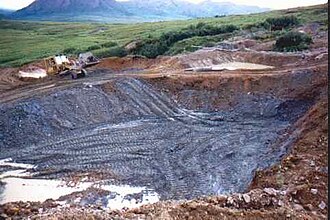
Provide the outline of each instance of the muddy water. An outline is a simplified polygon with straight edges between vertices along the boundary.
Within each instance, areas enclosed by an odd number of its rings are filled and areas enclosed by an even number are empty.
[[[101,189],[107,191],[107,195],[102,198],[104,208],[114,209],[131,208],[137,207],[146,204],[154,203],[160,200],[157,193],[145,187],[134,187],[127,185],[108,185],[101,182],[82,182],[72,185],[68,185],[66,182],[59,180],[41,179],[31,178],[31,174],[26,170],[33,168],[33,165],[10,162],[11,159],[0,160],[0,167],[4,166],[14,168],[21,168],[19,169],[5,172],[1,174],[0,179],[2,184],[0,187],[0,204],[4,204],[10,202],[26,201],[37,202],[42,202],[48,199],[52,199],[56,200],[64,196],[67,196],[73,193],[85,191],[92,187],[96,189],[94,190]],[[74,198],[75,201],[81,203],[87,203],[88,199],[83,196],[79,196]],[[135,194],[140,194],[139,199],[134,198]],[[64,203],[68,202],[64,198]],[[26,169],[21,169],[25,167]]]
[[[214,71],[223,70],[261,70],[268,69],[272,69],[275,67],[264,65],[252,63],[236,62],[231,62],[229,63],[224,63],[219,65],[215,65],[210,68]]]
[[[5,184],[2,196],[0,198],[0,203],[3,204],[8,202],[25,201],[31,201],[35,202],[39,201],[42,202],[48,199],[57,199],[61,196],[70,194],[74,192],[86,190],[91,184],[82,184],[76,187],[66,187],[65,183],[60,181],[54,180],[32,179],[26,179],[11,177],[0,180]]]
[[[94,183],[88,182],[79,183],[75,186],[67,186],[65,182],[57,180],[35,179],[25,179],[14,177],[6,178],[1,180],[5,185],[3,188],[0,198],[0,204],[4,204],[10,202],[24,201],[38,202],[42,202],[48,199],[52,199],[56,200],[63,196],[69,195],[75,192],[80,192],[86,190],[94,185]],[[101,185],[94,189],[102,189],[108,191],[108,195],[104,196],[103,201],[105,201],[103,207],[111,209],[134,208],[146,204],[154,203],[159,201],[159,196],[152,190],[148,190],[144,187],[133,187],[126,185],[117,186],[115,185]],[[78,197],[74,200],[82,203],[86,203],[86,198],[82,197]],[[141,199],[139,200],[130,197],[135,194],[141,194]]]
[[[215,112],[205,112],[183,109],[173,100],[163,93],[159,92],[146,82],[140,80],[124,78],[114,80],[110,90],[104,90],[101,85],[90,86],[82,85],[64,90],[58,90],[51,94],[30,98],[18,103],[0,105],[2,129],[0,143],[0,160],[10,157],[19,163],[28,163],[34,165],[35,178],[53,178],[58,179],[70,173],[80,172],[109,172],[115,175],[108,180],[136,187],[142,186],[155,191],[161,199],[188,199],[200,196],[222,194],[244,191],[252,179],[255,171],[269,166],[278,161],[285,154],[288,147],[295,137],[288,134],[287,130],[292,123],[308,109],[308,102],[294,102],[298,115],[291,116],[292,109],[285,106],[286,100],[281,100],[267,94],[256,96],[249,94],[244,95],[235,109]]]
[[[229,71],[238,70],[259,70],[272,69],[275,67],[271,66],[263,65],[259,64],[242,62],[226,62],[228,63],[224,63],[217,65],[204,66],[191,68],[186,69],[186,71],[216,71],[231,70]]]

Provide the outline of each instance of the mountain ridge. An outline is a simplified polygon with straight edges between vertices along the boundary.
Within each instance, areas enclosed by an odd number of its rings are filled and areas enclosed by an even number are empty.
[[[134,19],[138,21],[188,19],[202,17],[212,17],[218,15],[243,14],[267,11],[268,9],[255,6],[248,6],[238,5],[228,2],[216,2],[209,0],[196,4],[191,3],[183,0],[173,0],[169,1],[163,0],[134,0],[126,1],[104,0],[96,0],[92,1],[86,0],[36,0],[28,6],[15,12],[10,17],[14,19],[41,20],[59,21],[64,20],[73,20],[82,21],[86,20],[105,21],[114,21],[120,19],[126,20]]]

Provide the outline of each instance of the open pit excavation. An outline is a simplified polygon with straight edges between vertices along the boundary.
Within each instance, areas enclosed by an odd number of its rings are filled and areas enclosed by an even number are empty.
[[[44,96],[2,106],[1,111],[2,119],[6,129],[3,134],[2,158],[11,158],[15,161],[36,165],[32,172],[42,173],[36,176],[52,178],[60,178],[68,172],[101,171],[114,173],[121,183],[150,187],[160,194],[162,199],[190,199],[204,195],[213,195],[244,191],[252,180],[254,171],[269,166],[280,159],[295,136],[290,137],[277,148],[271,148],[278,138],[286,135],[285,130],[311,106],[311,100],[297,101],[283,101],[270,96],[261,97],[250,95],[242,96],[240,105],[231,111],[203,112],[180,108],[167,96],[158,92],[147,83],[138,79],[124,78],[108,82],[113,88],[113,92],[104,91],[101,85],[89,87],[84,85],[53,92]],[[289,115],[285,119],[282,115]]]
[[[302,60],[301,55],[252,51],[202,51],[171,58],[161,58],[153,61],[142,58],[130,57],[120,60],[122,68],[113,68],[118,59],[107,59],[89,70],[88,78],[74,80],[60,77],[35,81],[19,81],[14,88],[14,84],[1,87],[0,120],[0,182],[0,203],[19,202],[10,196],[13,184],[31,186],[19,189],[33,191],[38,181],[44,185],[44,192],[62,184],[62,192],[48,197],[61,202],[84,206],[98,204],[111,210],[137,206],[158,201],[194,199],[206,196],[228,195],[246,192],[254,181],[255,173],[279,163],[287,155],[305,130],[299,126],[311,109],[327,96],[327,64],[325,59],[315,59],[324,51],[307,54]],[[222,69],[218,72],[213,70],[196,73],[184,71],[190,68],[205,68],[213,65]],[[76,181],[75,189],[67,189],[63,184]],[[228,62],[236,62],[238,68],[224,68]],[[43,203],[46,197],[34,199]],[[243,63],[251,63],[245,71]],[[8,70],[7,77],[13,77]],[[26,198],[19,197],[24,201],[30,201]]]

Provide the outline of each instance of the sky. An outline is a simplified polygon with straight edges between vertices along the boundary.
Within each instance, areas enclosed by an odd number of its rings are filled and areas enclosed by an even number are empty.
[[[213,0],[216,1],[223,1],[232,2],[236,4],[252,5],[257,6],[270,8],[275,9],[283,9],[292,7],[303,6],[311,5],[320,4],[328,2],[327,0],[275,0],[277,1],[269,0],[268,1],[262,0]],[[30,3],[34,1],[35,0],[0,0],[0,8],[14,9],[17,10],[29,5]],[[185,0],[190,2],[197,3],[202,1],[204,0]]]

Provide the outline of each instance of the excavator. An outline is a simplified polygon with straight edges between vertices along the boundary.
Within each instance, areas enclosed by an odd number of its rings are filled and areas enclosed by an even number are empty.
[[[44,59],[44,64],[46,71],[48,75],[64,75],[71,74],[72,79],[76,79],[78,78],[85,77],[87,74],[86,67],[99,63],[99,59],[93,56],[93,54],[89,52],[90,53],[81,54],[79,55],[79,59],[68,58],[66,55],[62,54],[57,55]]]

